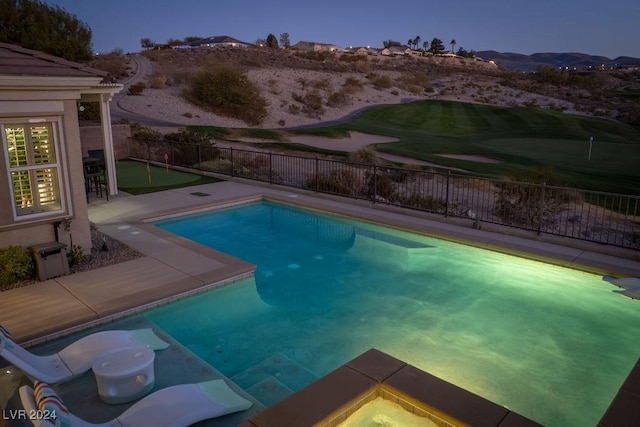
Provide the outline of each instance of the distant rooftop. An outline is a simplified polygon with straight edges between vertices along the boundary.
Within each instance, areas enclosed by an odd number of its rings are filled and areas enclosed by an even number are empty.
[[[253,45],[250,43],[244,42],[236,39],[232,37],[225,35],[221,35],[217,36],[210,36],[206,38],[190,43],[191,46],[207,44],[211,45],[224,44],[232,44],[249,45]]]
[[[105,77],[108,73],[104,71],[89,67],[88,65],[74,62],[38,51],[24,48],[20,46],[6,43],[0,43],[0,75],[40,76],[63,77]]]

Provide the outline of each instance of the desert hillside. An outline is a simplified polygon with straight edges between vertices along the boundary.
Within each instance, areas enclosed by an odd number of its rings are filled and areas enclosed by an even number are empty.
[[[483,103],[504,106],[538,106],[573,111],[575,107],[573,102],[505,85],[505,72],[488,63],[459,58],[445,57],[426,58],[406,56],[397,58],[316,53],[275,51],[252,49],[217,49],[149,51],[143,55],[151,61],[153,72],[145,78],[145,88],[140,95],[129,95],[118,101],[121,108],[180,125],[211,125],[229,127],[248,127],[247,123],[202,109],[187,101],[183,95],[193,75],[209,66],[223,64],[239,68],[258,89],[268,106],[268,114],[257,127],[268,128],[286,128],[342,119],[357,110],[379,104],[392,104],[424,99],[436,99]],[[136,74],[135,61],[131,61],[128,75]]]

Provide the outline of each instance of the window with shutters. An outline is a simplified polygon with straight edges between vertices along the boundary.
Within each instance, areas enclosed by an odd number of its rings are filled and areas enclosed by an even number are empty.
[[[42,122],[40,123],[12,123],[0,124],[8,167],[9,182],[12,186],[12,203],[15,216],[21,218],[25,216],[60,211],[64,208],[61,197],[60,165],[57,153],[58,149],[54,132],[55,122]]]

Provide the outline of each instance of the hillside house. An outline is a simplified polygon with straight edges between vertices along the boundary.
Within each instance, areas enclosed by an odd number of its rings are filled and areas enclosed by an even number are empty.
[[[392,47],[384,48],[380,53],[381,55],[386,56],[401,56],[408,55],[413,51],[407,46],[390,46]]]
[[[113,95],[122,89],[122,85],[102,83],[106,72],[12,44],[0,43],[0,175],[0,238],[0,247],[19,245],[26,247],[37,244],[58,241],[69,245],[71,241],[86,250],[91,249],[91,241],[83,160],[88,155],[82,151],[78,119],[78,102],[98,102],[100,107],[106,175],[110,194],[117,193],[109,103]],[[63,222],[70,223],[68,228],[59,226]]]
[[[243,48],[252,47],[256,46],[250,43],[243,42],[231,37],[224,35],[219,36],[213,36],[205,38],[189,43],[190,44],[175,46],[174,49],[180,49],[199,48],[203,47],[214,48],[224,47],[229,48]]]
[[[329,44],[313,42],[305,41],[301,41],[290,47],[292,49],[301,51],[312,52],[337,52],[339,49],[339,47],[333,44]]]
[[[357,48],[353,48],[353,52],[355,55],[366,56],[369,54],[369,49],[366,47],[355,47]]]

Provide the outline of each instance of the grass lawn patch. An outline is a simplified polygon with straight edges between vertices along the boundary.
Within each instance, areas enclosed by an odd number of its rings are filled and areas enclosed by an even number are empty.
[[[118,185],[118,189],[125,192],[136,195],[178,188],[211,183],[219,182],[222,180],[206,176],[174,170],[152,165],[147,169],[147,163],[143,162],[127,160],[121,160],[116,164],[116,169]]]
[[[563,185],[592,190],[639,195],[640,188],[640,128],[603,119],[572,115],[540,108],[512,107],[513,108],[444,101],[422,101],[406,104],[381,106],[372,108],[348,123],[316,130],[300,130],[299,133],[337,135],[349,130],[398,138],[399,142],[376,144],[377,150],[467,170],[479,175],[498,178],[507,175],[523,175],[537,168],[551,166]],[[502,160],[500,164],[490,164],[458,159],[443,158],[437,154],[460,154],[485,156]],[[594,138],[591,159],[588,158],[590,137]]]

